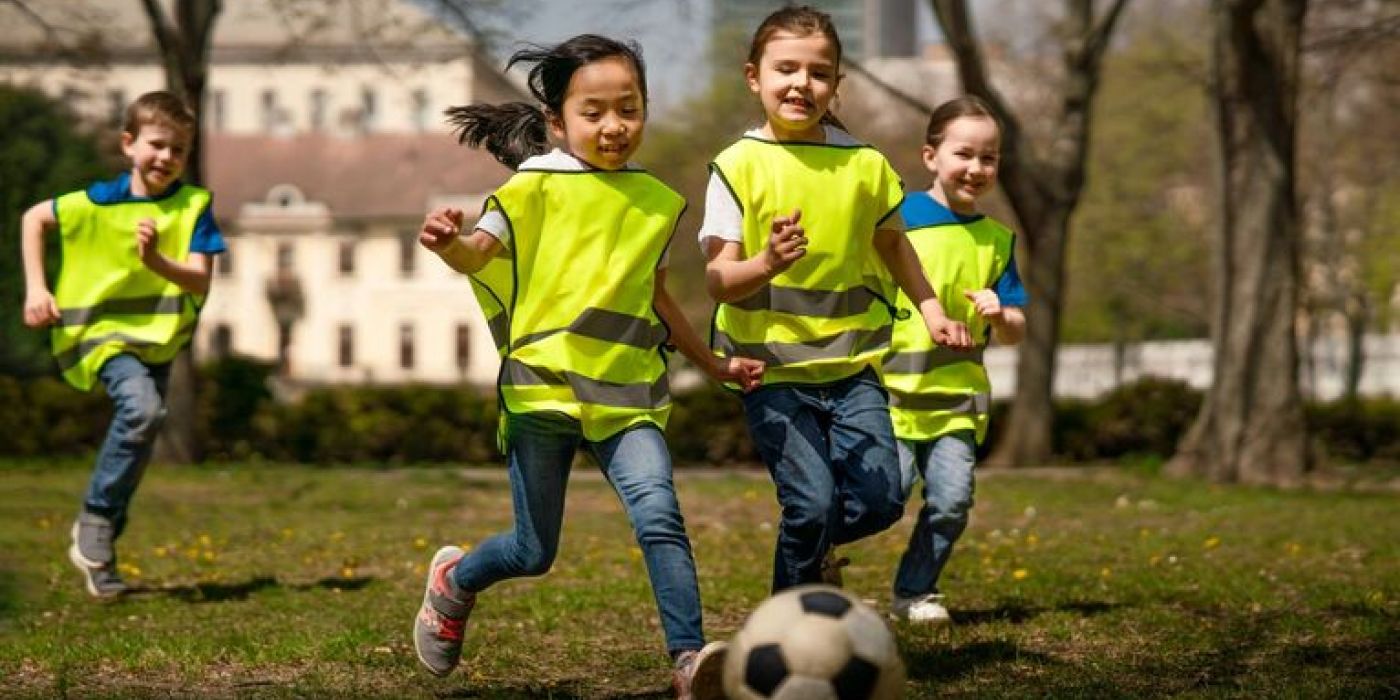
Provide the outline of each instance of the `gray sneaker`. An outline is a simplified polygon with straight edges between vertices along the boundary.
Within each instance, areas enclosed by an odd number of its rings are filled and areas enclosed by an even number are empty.
[[[678,700],[723,700],[725,696],[723,685],[723,671],[729,642],[717,641],[705,645],[702,649],[683,652],[677,657],[673,677],[673,689]]]
[[[83,573],[85,586],[90,595],[97,598],[106,600],[118,597],[128,592],[128,585],[119,577],[114,557],[108,565],[95,567],[89,565],[85,559],[80,553],[78,544],[74,542],[68,550],[70,561]]]
[[[413,635],[416,653],[421,664],[434,676],[444,676],[452,672],[460,660],[466,624],[475,603],[476,594],[468,594],[462,599],[454,598],[448,575],[465,553],[460,547],[447,546],[437,550],[428,567],[424,597],[413,626]]]
[[[78,517],[72,527],[71,533],[73,545],[70,552],[75,561],[80,561],[88,568],[102,568],[112,563],[116,559],[113,545],[114,527],[110,520],[100,515],[84,511]]]

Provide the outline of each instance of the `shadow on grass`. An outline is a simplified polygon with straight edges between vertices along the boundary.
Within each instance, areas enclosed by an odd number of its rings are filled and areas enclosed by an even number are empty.
[[[255,593],[267,589],[280,587],[292,590],[305,591],[320,589],[326,590],[351,591],[363,589],[373,581],[373,577],[327,577],[310,583],[282,584],[273,576],[258,576],[243,582],[229,583],[215,583],[207,582],[190,585],[160,586],[133,586],[128,593],[128,597],[168,596],[190,603],[207,603],[245,600]]]
[[[1049,607],[1035,607],[1018,604],[1006,604],[990,609],[958,610],[951,613],[955,623],[959,625],[977,625],[1001,622],[1009,622],[1015,624],[1023,623],[1045,613],[1062,612],[1076,612],[1082,617],[1091,617],[1109,612],[1122,606],[1098,601],[1077,601]]]
[[[977,642],[952,648],[935,646],[910,649],[903,655],[910,680],[920,681],[947,681],[971,675],[984,666],[1012,662],[1042,666],[1060,665],[1058,661],[1045,654],[1027,651],[1010,642],[1000,640]]]
[[[566,680],[555,683],[544,683],[524,684],[513,686],[498,686],[490,688],[462,688],[435,693],[434,698],[466,698],[480,700],[508,700],[531,698],[550,698],[556,700],[634,700],[672,698],[669,690],[646,691],[627,693],[610,693],[587,687],[580,683]]]

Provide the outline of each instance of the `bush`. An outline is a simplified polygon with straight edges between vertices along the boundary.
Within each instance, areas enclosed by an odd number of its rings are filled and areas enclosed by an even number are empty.
[[[1321,445],[1328,457],[1346,462],[1365,462],[1376,461],[1400,463],[1400,401],[1393,399],[1359,399],[1311,405],[1306,408],[1306,417],[1310,435],[1315,444]]]
[[[674,407],[667,426],[667,439],[675,464],[704,463],[709,464],[756,463],[758,459],[749,436],[741,399],[736,395],[708,383],[703,387],[674,397]]]

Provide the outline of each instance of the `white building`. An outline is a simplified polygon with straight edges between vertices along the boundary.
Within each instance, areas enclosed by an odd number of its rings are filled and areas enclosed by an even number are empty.
[[[484,386],[495,381],[498,358],[467,281],[416,244],[415,232],[426,210],[449,201],[475,215],[485,197],[510,175],[487,155],[457,146],[441,117],[448,105],[523,99],[523,91],[465,39],[405,0],[349,0],[334,3],[251,0],[226,3],[213,32],[205,112],[205,182],[214,193],[215,214],[228,242],[196,336],[196,351],[202,359],[231,352],[272,361],[278,359],[282,333],[271,300],[277,297],[292,321],[286,355],[289,378],[303,382],[468,382]],[[52,0],[20,8],[0,3],[0,82],[37,87],[97,123],[116,128],[127,102],[166,84],[148,22],[138,2]],[[115,37],[137,37],[133,44],[115,45]]]

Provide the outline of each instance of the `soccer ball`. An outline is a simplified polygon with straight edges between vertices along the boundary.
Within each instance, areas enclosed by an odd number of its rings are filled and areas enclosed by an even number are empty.
[[[854,700],[899,698],[904,692],[905,671],[892,634],[878,613],[841,589],[820,585],[804,585],[781,592],[762,603],[749,617],[730,645],[724,668],[724,688],[728,697],[735,700],[770,698],[781,700]]]

